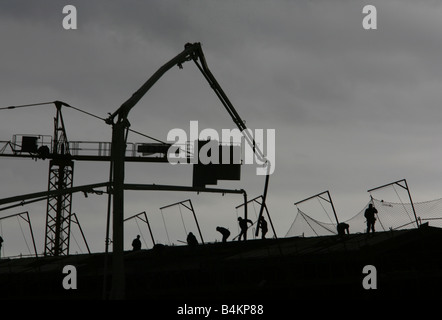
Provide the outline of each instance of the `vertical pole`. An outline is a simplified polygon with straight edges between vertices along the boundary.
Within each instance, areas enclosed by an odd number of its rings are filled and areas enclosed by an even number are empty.
[[[188,200],[190,204],[191,210],[193,214],[198,230],[198,232],[199,232],[202,243],[203,245],[204,243],[204,242],[200,228],[198,221],[196,217],[196,214],[195,214],[193,206],[191,200]],[[181,205],[180,203],[179,205]]]
[[[72,214],[75,219],[75,221],[78,226],[82,236],[83,240],[84,241],[87,248],[89,254],[91,253],[83,231],[79,222],[78,218],[74,212],[73,214]]]
[[[108,194],[108,198],[107,219],[106,224],[105,247],[104,267],[103,276],[103,300],[106,300],[108,297],[107,293],[108,263],[110,236],[109,237],[110,221],[111,213],[112,199],[112,195],[113,171],[113,165],[112,161],[110,161],[110,165],[109,180],[110,185],[107,189]]]
[[[54,118],[54,134],[53,138],[54,138],[53,142],[53,146],[52,153],[54,154],[58,154],[58,133],[59,119],[59,115],[61,107],[62,106],[58,104],[58,105],[56,104],[57,111],[56,116],[56,118]]]
[[[277,239],[276,230],[275,232],[274,226],[272,222],[272,220],[268,211],[266,204],[264,204],[265,210],[267,214],[267,216],[269,220],[271,226],[275,237],[275,239]]]
[[[56,256],[69,254],[70,229],[72,194],[62,194],[52,197],[48,197],[47,204],[46,232],[45,241],[45,256],[48,251],[52,255]],[[62,190],[72,186],[73,172],[73,162],[67,156],[69,153],[69,146],[67,139],[61,108],[63,103],[57,100],[55,103],[57,111],[54,121],[54,135],[53,139],[52,152],[55,157],[50,161],[48,191],[53,190]],[[51,212],[55,212],[53,217]]]
[[[270,162],[266,160],[268,172],[267,173],[266,178],[264,191],[262,196],[262,202],[258,218],[258,223],[262,216],[264,208],[266,202],[268,187],[270,173]],[[259,228],[256,228],[255,236],[257,237],[259,232]],[[246,129],[245,131],[247,131]],[[258,149],[259,151],[259,148]]]
[[[333,211],[337,224],[339,224],[338,218],[335,210],[333,202],[330,195],[329,191],[327,191],[328,196],[330,201],[330,203],[332,207]]]
[[[59,194],[57,197],[56,212],[55,225],[55,229],[54,252],[54,256],[59,256],[63,251],[61,243],[61,227],[64,219],[63,214],[63,199],[64,195]],[[57,190],[62,190],[64,187],[64,183],[63,185],[64,179],[65,167],[64,163],[60,163],[58,169],[58,173]]]
[[[245,191],[243,192],[244,200],[244,215],[246,221],[248,218],[247,200],[247,195]],[[244,236],[244,240],[247,240],[247,230]],[[247,228],[248,230],[248,227]]]
[[[369,192],[383,188],[387,186],[395,184],[401,187],[402,188],[406,189],[409,197],[412,208],[416,222],[418,228],[420,227],[419,224],[415,209],[411,196],[406,179],[401,179],[403,180],[396,181],[379,187],[368,190],[367,192]],[[401,185],[400,182],[404,182],[405,184],[405,186]],[[372,197],[371,197],[372,199],[374,198]]]
[[[113,164],[113,233],[113,260],[112,265],[113,269],[112,280],[111,299],[124,299],[125,291],[124,255],[123,257],[124,249],[123,243],[124,243],[123,225],[124,217],[124,179],[125,135],[126,123],[123,121],[118,121],[113,127],[111,156]]]
[[[408,194],[412,208],[414,215],[417,227],[418,228],[420,227],[417,217],[415,209],[411,196],[408,186],[407,181],[404,179],[405,184],[407,192],[408,192]]]
[[[146,221],[151,237],[153,244],[155,247],[155,242],[152,231],[150,225],[150,224],[148,220],[146,212],[144,210],[144,214]]]
[[[33,243],[34,251],[37,258],[38,258],[34,236],[32,226],[30,219],[29,213],[26,210],[26,214],[28,219],[27,221],[29,225],[30,229],[30,231]]]
[[[110,164],[110,168],[109,179],[110,186],[107,191],[108,193],[108,199],[107,218],[106,227],[105,246],[105,253],[107,254],[109,250],[110,236],[109,237],[110,221],[111,216],[112,198],[112,193],[113,173],[113,164],[111,160]]]
[[[273,232],[276,239],[277,239],[276,230],[275,232],[274,226],[272,222],[272,220],[267,207],[266,204],[261,201],[261,203],[256,199],[260,198],[263,199],[263,197],[262,195],[258,197],[254,199],[253,199],[249,201],[253,201],[257,203],[261,206],[264,204],[264,209],[266,213],[268,218]],[[258,218],[258,224],[259,222],[259,216]],[[258,236],[258,233],[256,233],[256,236]],[[259,224],[258,225],[259,227]]]

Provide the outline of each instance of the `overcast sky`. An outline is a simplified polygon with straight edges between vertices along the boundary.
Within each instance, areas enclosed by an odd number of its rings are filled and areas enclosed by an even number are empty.
[[[275,171],[270,180],[267,203],[278,237],[284,237],[296,214],[295,202],[326,190],[330,191],[340,220],[344,220],[359,212],[369,200],[368,189],[406,178],[415,202],[442,198],[442,153],[440,145],[442,110],[442,63],[442,7],[438,1],[315,1],[169,1],[21,1],[3,0],[0,5],[0,107],[59,100],[102,117],[117,110],[158,68],[182,51],[186,42],[201,42],[208,66],[250,129],[276,129],[276,156]],[[231,129],[234,125],[227,113],[193,63],[185,63],[183,70],[172,68],[128,114],[132,129],[163,140],[172,128],[181,128],[187,131],[191,120],[198,120],[200,128]],[[220,224],[237,233],[235,207],[242,202],[242,196],[186,193],[126,192],[126,217],[145,211],[151,216],[154,233],[164,229],[159,207],[191,198],[206,241],[220,240],[214,228]],[[0,158],[0,198],[47,190],[48,161]],[[32,134],[53,135],[54,106],[37,107],[0,111],[0,140],[10,140],[14,134]],[[92,251],[103,251],[108,197],[76,194],[73,204]],[[126,183],[191,185],[191,167],[170,167],[165,164],[126,164]],[[102,121],[66,107],[63,111],[69,141],[111,141],[111,128]],[[108,163],[77,163],[74,170],[74,185],[108,181]],[[241,181],[220,183],[218,187],[245,189],[250,198],[262,195],[265,177],[254,175],[254,168],[244,168]],[[22,209],[30,212],[39,252],[43,250],[46,203],[0,212],[0,216],[16,213]],[[69,3],[77,8],[77,30],[64,30],[62,8]],[[362,8],[368,4],[377,7],[377,30],[364,30]],[[134,223],[126,229],[126,250],[138,232]],[[153,142],[131,132],[129,142]],[[318,220],[328,220],[322,214],[311,213]],[[179,214],[171,212],[169,216],[179,218]],[[174,241],[185,239],[177,234]],[[9,228],[18,228],[11,222]]]

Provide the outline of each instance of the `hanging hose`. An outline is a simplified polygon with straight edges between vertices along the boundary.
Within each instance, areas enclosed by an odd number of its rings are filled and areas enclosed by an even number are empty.
[[[270,167],[271,165],[269,161],[267,160],[266,159],[267,167],[268,171],[266,175],[265,184],[263,193],[261,206],[258,218],[258,222],[261,219],[263,212],[265,206],[268,188],[269,183],[270,171]],[[258,236],[259,229],[258,227],[255,233],[255,236]]]

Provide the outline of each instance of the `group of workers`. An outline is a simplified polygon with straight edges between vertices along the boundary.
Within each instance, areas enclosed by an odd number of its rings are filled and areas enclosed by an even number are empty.
[[[366,230],[367,234],[371,232],[374,233],[375,231],[375,225],[377,210],[373,205],[374,204],[369,204],[368,208],[365,210],[364,217],[366,218],[367,228]],[[240,229],[240,233],[238,236],[238,241],[246,240],[246,234],[249,227],[248,223],[253,224],[253,222],[249,219],[245,219],[241,217],[238,217],[238,221]],[[261,238],[265,240],[268,229],[267,222],[262,215],[258,222],[258,227],[261,231]],[[337,225],[338,236],[344,236],[345,234],[349,234],[349,224],[342,222]],[[228,229],[223,227],[217,226],[216,229],[222,236],[222,242],[225,243],[229,237],[231,233]],[[191,246],[199,244],[195,236],[191,231],[187,237],[187,244]],[[134,251],[141,250],[141,245],[140,236],[138,235],[136,239],[133,240],[132,245]],[[1,241],[0,244],[1,247]]]
[[[245,219],[241,217],[238,217],[238,221],[240,229],[240,233],[238,236],[238,241],[245,240],[246,240],[246,233],[249,227],[248,224],[253,224],[253,222],[249,219]],[[267,223],[263,216],[261,216],[258,221],[258,227],[261,231],[261,238],[265,240],[268,229]],[[215,229],[222,234],[222,241],[223,243],[227,241],[227,239],[230,235],[230,231],[223,227],[219,227],[219,226]]]
[[[370,203],[368,207],[364,212],[364,216],[366,219],[367,228],[366,231],[368,235],[370,232],[370,230],[373,234],[375,231],[375,226],[376,216],[375,216],[378,212],[376,208]],[[343,222],[344,223],[339,223],[337,226],[338,235],[340,236],[344,236],[345,234],[349,234],[349,226],[348,224]]]
[[[238,236],[238,241],[241,241],[241,239],[246,240],[246,234],[249,227],[248,223],[253,224],[253,222],[249,219],[245,219],[241,217],[238,217],[238,221],[240,229],[240,233]],[[260,216],[258,223],[258,227],[261,231],[261,238],[265,240],[268,229],[267,223],[263,216]],[[217,226],[216,229],[222,236],[222,242],[225,243],[229,237],[231,233],[228,229],[223,227]],[[193,246],[198,244],[198,241],[193,233],[189,231],[186,241],[189,246]],[[141,249],[140,234],[132,242],[133,251],[137,251]]]
[[[364,214],[367,222],[367,233],[370,233],[370,231],[375,232],[375,228],[374,227],[376,219],[375,214],[379,211],[370,203],[369,206],[366,210]],[[246,240],[246,233],[249,227],[248,223],[253,224],[253,222],[249,219],[245,219],[241,217],[238,217],[238,221],[240,229],[240,233],[238,237],[238,241],[241,241],[241,239]],[[267,222],[262,215],[258,222],[258,227],[261,231],[261,238],[265,240],[268,229]],[[349,234],[349,225],[346,223],[339,223],[337,226],[338,236],[344,236],[345,234]],[[225,243],[231,234],[229,230],[226,228],[218,226],[216,229],[222,236],[222,242]],[[194,245],[199,244],[194,234],[190,232],[187,237],[187,245]],[[137,251],[141,249],[140,234],[132,242],[133,251]],[[3,240],[0,236],[0,251],[2,244]]]
[[[238,241],[241,241],[241,239],[246,240],[246,234],[248,227],[249,229],[248,223],[253,224],[253,222],[249,219],[245,219],[239,216],[238,219],[240,229],[240,233],[238,236]],[[258,227],[261,231],[261,239],[265,239],[268,229],[266,220],[261,216],[258,223]],[[229,237],[231,233],[227,228],[218,226],[217,225],[216,229],[222,236],[222,242],[225,243]],[[194,234],[190,232],[187,237],[187,244],[191,246],[199,244]]]

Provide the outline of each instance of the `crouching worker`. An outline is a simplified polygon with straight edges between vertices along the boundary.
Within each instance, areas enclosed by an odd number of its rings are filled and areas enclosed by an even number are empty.
[[[349,225],[346,223],[342,223],[344,222],[337,224],[337,228],[338,236],[341,237],[346,236],[344,235],[349,234]]]

